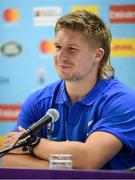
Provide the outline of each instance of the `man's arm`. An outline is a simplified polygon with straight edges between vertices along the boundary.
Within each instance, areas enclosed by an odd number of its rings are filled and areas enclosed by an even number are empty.
[[[13,150],[13,153],[21,154],[19,155],[8,155],[4,157],[3,162],[3,166],[18,166],[33,167],[38,166],[37,163],[43,165],[47,163],[47,168],[48,166],[48,162],[50,153],[51,154],[71,154],[75,157],[74,158],[73,168],[80,169],[99,169],[102,167],[120,151],[122,147],[123,146],[121,142],[117,137],[110,133],[99,131],[97,131],[90,135],[86,142],[85,143],[74,141],[65,141],[61,142],[51,141],[43,138],[41,139],[39,144],[34,148],[34,153],[37,157],[38,158],[33,157],[30,155],[23,155],[24,152],[19,147],[17,150]],[[8,134],[5,140],[5,147],[9,147],[14,144],[14,143],[20,134],[21,133],[14,132]]]
[[[49,168],[48,163],[48,161],[39,159],[39,158],[29,155],[19,154],[20,155],[16,154],[8,154],[4,156],[2,160],[2,167],[23,167],[27,168],[25,167],[34,168],[42,168],[46,169]]]
[[[85,143],[78,142],[74,141],[72,142],[68,141],[60,142],[51,141],[46,139],[41,139],[40,143],[34,148],[34,152],[38,158],[43,159],[49,159],[49,155],[52,154],[57,153],[55,154],[64,153],[73,154],[74,158],[74,161],[73,168],[80,169],[99,169],[102,167],[120,151],[122,147],[123,146],[121,142],[117,137],[112,134],[106,132],[98,131],[100,132],[95,132],[91,135],[89,137]]]
[[[10,151],[12,152],[8,154],[4,156],[3,155],[2,162],[2,167],[22,167],[39,168],[48,168],[49,166],[49,165],[48,161],[39,159],[40,158],[35,157],[30,154],[26,152],[22,151],[22,148],[17,148],[17,149]],[[17,140],[22,133],[25,129],[21,127],[19,127],[19,132],[11,132],[6,135],[4,139],[3,149],[5,148],[12,147],[13,145]]]

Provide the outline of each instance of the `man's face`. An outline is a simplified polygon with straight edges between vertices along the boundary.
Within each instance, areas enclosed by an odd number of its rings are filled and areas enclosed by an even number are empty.
[[[73,31],[69,29],[62,29],[57,32],[55,41],[55,45],[54,60],[56,69],[58,73],[61,78],[67,81],[73,81],[84,80],[89,78],[93,75],[93,71],[95,71],[95,65],[97,68],[97,64],[95,63],[94,63],[96,51],[93,47],[92,49],[92,45],[91,43],[91,48],[87,41],[80,32],[76,31]]]

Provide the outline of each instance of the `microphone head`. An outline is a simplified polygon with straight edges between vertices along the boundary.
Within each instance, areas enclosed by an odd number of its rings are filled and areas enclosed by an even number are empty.
[[[59,118],[59,114],[58,110],[52,108],[48,110],[46,114],[47,115],[51,116],[53,122],[56,122]]]

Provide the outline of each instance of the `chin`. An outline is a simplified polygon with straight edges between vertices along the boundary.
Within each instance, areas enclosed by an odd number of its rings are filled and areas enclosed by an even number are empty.
[[[73,78],[73,76],[67,72],[59,71],[57,71],[60,78],[64,80],[72,80]]]
[[[68,76],[70,75],[67,75],[59,74],[59,77],[64,80],[69,80],[72,79]]]

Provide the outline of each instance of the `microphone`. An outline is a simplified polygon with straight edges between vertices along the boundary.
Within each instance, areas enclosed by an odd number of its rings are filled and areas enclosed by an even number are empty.
[[[50,123],[52,120],[52,122],[56,122],[59,118],[59,112],[55,109],[49,109],[45,115],[38,121],[30,126],[26,131],[22,133],[18,140],[24,139],[25,138],[29,135],[31,135],[37,132],[41,129],[43,125]]]

